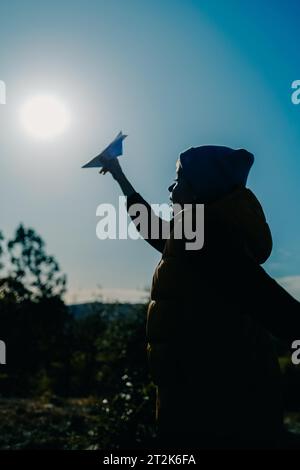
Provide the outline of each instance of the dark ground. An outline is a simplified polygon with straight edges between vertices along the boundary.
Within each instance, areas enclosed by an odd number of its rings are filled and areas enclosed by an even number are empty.
[[[98,449],[96,431],[98,422],[97,415],[97,403],[95,399],[91,398],[62,400],[57,398],[50,401],[44,400],[20,399],[0,399],[0,449]]]
[[[29,399],[0,399],[0,450],[27,449],[37,449],[92,450],[101,449],[101,443],[98,435],[99,419],[97,415],[99,400],[94,398],[64,399],[54,397],[50,400],[44,399],[37,400]],[[289,430],[297,433],[300,437],[300,412],[286,414],[286,424]]]

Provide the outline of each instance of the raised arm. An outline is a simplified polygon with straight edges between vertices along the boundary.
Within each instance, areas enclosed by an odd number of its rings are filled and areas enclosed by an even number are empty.
[[[143,199],[141,195],[137,193],[125,175],[122,169],[118,159],[106,160],[105,161],[105,166],[98,172],[101,174],[111,173],[113,177],[118,183],[123,193],[127,198],[127,210],[131,218],[135,224],[138,231],[143,235],[141,232],[141,227],[138,220],[138,214],[134,214],[130,213],[130,209],[136,204],[141,204],[145,206],[148,216],[148,221],[147,225],[148,229],[148,238],[144,238],[150,245],[161,253],[163,252],[166,239],[162,238],[162,233],[169,233],[170,229],[170,222],[164,220],[156,215],[148,202]],[[152,228],[153,223],[159,228],[158,237],[151,238]]]

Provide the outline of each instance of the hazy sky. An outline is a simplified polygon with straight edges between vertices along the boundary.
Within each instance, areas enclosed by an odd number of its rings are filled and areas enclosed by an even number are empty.
[[[291,104],[291,82],[300,78],[299,55],[299,3],[263,0],[248,2],[237,0],[181,1],[173,0],[149,1],[127,0],[49,1],[3,0],[0,5],[0,78],[7,84],[7,105],[0,105],[0,179],[1,229],[9,237],[20,222],[35,228],[47,242],[48,251],[56,256],[69,280],[69,300],[88,298],[100,283],[110,296],[113,289],[122,289],[123,297],[135,295],[133,290],[150,284],[153,270],[160,256],[142,240],[99,241],[96,237],[96,207],[102,202],[117,203],[120,190],[109,174],[103,178],[96,170],[81,170],[81,165],[100,151],[119,130],[128,134],[121,163],[137,190],[152,203],[168,202],[168,187],[175,174],[175,162],[180,152],[188,147],[206,144],[218,144],[245,148],[254,153],[256,160],[248,182],[263,204],[274,237],[274,252],[265,267],[272,276],[284,279],[285,285],[293,292],[300,292],[299,208],[300,138],[300,107]],[[48,141],[38,141],[25,132],[20,122],[20,108],[28,98],[40,93],[57,95],[71,112],[71,126],[58,137]]]

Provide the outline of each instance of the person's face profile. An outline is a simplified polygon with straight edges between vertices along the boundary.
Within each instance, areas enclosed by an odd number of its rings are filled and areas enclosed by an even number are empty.
[[[172,203],[176,203],[183,204],[188,202],[192,200],[193,198],[191,191],[188,185],[182,175],[182,169],[181,165],[180,160],[177,160],[176,165],[176,177],[173,182],[169,187],[168,190],[170,193],[169,197]]]

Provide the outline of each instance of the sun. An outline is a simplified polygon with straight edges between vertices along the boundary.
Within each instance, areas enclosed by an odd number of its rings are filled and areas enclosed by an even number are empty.
[[[20,112],[20,117],[22,125],[27,132],[36,139],[48,140],[60,135],[69,128],[70,120],[70,113],[62,100],[55,96],[51,95],[41,94],[29,98],[23,105]]]

